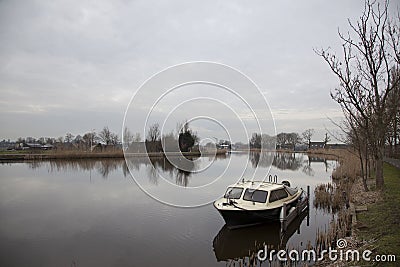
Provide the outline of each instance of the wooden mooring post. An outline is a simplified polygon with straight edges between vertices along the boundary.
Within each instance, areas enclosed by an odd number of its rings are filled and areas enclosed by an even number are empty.
[[[290,210],[288,210],[288,205],[285,203],[283,204],[281,212],[281,227],[282,231],[286,231],[287,226],[298,216],[303,212],[306,208],[309,209],[310,186],[308,184],[307,189],[307,197],[303,199],[294,207],[290,208]],[[309,225],[309,216],[307,216],[307,225]]]

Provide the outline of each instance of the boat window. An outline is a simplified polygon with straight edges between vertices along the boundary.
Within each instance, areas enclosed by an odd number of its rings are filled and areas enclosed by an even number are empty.
[[[271,191],[271,194],[269,200],[270,203],[276,201],[283,199],[288,197],[288,193],[284,190],[286,189],[279,189],[277,190]]]
[[[293,188],[287,187],[285,187],[289,194],[291,195],[295,195],[298,191],[298,190]]]
[[[246,190],[243,197],[244,200],[256,202],[265,203],[267,198],[268,193],[267,191],[250,189],[246,189]]]
[[[226,192],[224,196],[226,198],[235,199],[239,199],[242,193],[243,189],[244,188],[233,187],[229,187]]]

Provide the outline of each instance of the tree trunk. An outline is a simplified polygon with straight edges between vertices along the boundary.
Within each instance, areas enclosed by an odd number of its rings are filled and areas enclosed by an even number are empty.
[[[364,163],[361,152],[359,152],[359,157],[361,170],[359,171],[361,171],[360,175],[362,179],[363,185],[365,192],[369,191],[366,181],[366,176],[367,178],[366,171],[367,168],[366,165],[364,167]]]
[[[381,147],[377,149],[376,158],[375,156],[376,166],[376,185],[377,189],[383,189],[384,184],[383,167],[383,148]]]

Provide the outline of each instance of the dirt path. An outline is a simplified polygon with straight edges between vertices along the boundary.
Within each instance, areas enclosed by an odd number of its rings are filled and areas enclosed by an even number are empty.
[[[384,161],[390,164],[399,169],[400,169],[400,159],[388,158],[384,158]]]

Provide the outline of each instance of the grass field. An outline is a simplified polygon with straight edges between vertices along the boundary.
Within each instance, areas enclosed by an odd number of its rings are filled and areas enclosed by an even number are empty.
[[[357,214],[358,224],[360,227],[358,235],[360,239],[367,240],[376,240],[374,243],[375,250],[374,255],[380,254],[391,255],[396,255],[396,262],[392,263],[387,262],[383,263],[374,263],[375,266],[400,266],[400,170],[388,164],[384,164],[384,172],[385,186],[382,200],[368,206],[368,211]]]

